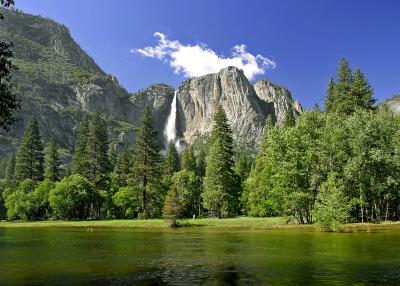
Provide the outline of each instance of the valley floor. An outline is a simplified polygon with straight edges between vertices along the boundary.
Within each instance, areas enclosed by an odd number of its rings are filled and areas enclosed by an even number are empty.
[[[284,217],[264,218],[240,217],[235,218],[220,219],[214,218],[188,219],[180,220],[180,224],[184,227],[200,227],[204,226],[209,227],[227,228],[248,229],[300,229],[312,231],[318,230],[318,226],[314,225],[303,225],[292,223],[288,223],[288,219]],[[76,221],[56,221],[52,220],[46,221],[15,221],[11,222],[5,221],[0,221],[0,228],[29,227],[70,227],[99,228],[167,228],[168,226],[164,220],[160,219],[138,220],[120,220]],[[385,229],[400,229],[400,222],[388,222],[377,223],[357,223],[347,224],[343,226],[343,231],[363,231]]]

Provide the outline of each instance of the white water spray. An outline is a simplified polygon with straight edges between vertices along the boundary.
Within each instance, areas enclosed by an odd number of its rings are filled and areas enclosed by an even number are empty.
[[[177,141],[176,126],[176,112],[177,114],[176,108],[177,104],[176,103],[177,91],[175,91],[172,103],[171,104],[171,110],[169,115],[167,121],[164,131],[164,136],[166,139],[166,149],[168,148],[168,144],[172,142],[175,143],[176,148],[179,150],[180,144],[178,139]]]

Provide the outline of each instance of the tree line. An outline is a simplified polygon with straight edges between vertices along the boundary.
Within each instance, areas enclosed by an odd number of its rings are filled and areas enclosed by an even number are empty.
[[[106,120],[99,114],[85,114],[82,118],[75,142],[71,173],[63,177],[60,168],[61,163],[56,144],[52,141],[44,148],[36,120],[32,120],[27,127],[16,155],[10,156],[3,169],[1,184],[2,195],[0,205],[2,216],[8,219],[93,219],[166,217],[171,219],[174,224],[179,217],[204,216],[226,217],[241,214],[255,216],[285,216],[299,223],[318,223],[327,228],[333,229],[344,222],[364,222],[399,219],[400,131],[400,117],[390,111],[375,108],[372,88],[361,71],[357,68],[354,72],[344,58],[338,68],[337,79],[330,79],[323,110],[317,106],[313,109],[304,112],[296,118],[291,110],[287,111],[285,121],[275,125],[270,117],[266,121],[263,137],[257,155],[238,147],[232,138],[232,129],[221,105],[215,114],[213,130],[206,143],[189,146],[180,153],[172,142],[164,154],[160,152],[150,110],[145,107],[135,143],[118,152],[109,147]]]

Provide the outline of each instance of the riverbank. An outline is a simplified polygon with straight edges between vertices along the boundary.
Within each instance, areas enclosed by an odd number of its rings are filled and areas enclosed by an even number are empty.
[[[292,223],[288,223],[288,219],[284,217],[264,218],[240,217],[235,218],[219,219],[215,218],[189,219],[180,220],[180,224],[184,227],[211,227],[226,228],[259,229],[291,229],[318,230],[318,226],[314,225],[303,225]],[[47,221],[15,221],[11,222],[5,221],[0,222],[0,228],[36,227],[60,227],[109,228],[167,228],[168,224],[163,219],[150,219],[148,220],[111,220],[89,221],[55,221],[51,220]],[[343,231],[359,231],[385,229],[400,229],[400,222],[382,222],[380,223],[359,223],[347,224],[342,227]]]

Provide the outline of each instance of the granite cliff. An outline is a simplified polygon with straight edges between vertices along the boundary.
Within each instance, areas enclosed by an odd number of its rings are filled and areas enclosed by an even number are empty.
[[[122,87],[114,76],[104,73],[91,57],[84,52],[71,36],[68,28],[49,19],[11,10],[3,10],[5,20],[0,24],[0,37],[4,40],[14,42],[15,65],[19,68],[13,72],[13,87],[22,105],[17,114],[18,121],[13,125],[10,132],[0,131],[0,160],[16,150],[27,122],[34,116],[38,121],[44,142],[53,137],[62,148],[62,154],[69,158],[73,147],[75,134],[81,117],[84,112],[100,112],[105,115],[108,121],[111,145],[117,146],[133,142],[136,129],[139,125],[144,106],[149,106],[154,116],[154,123],[159,135],[160,147],[165,139],[163,133],[175,92],[174,88],[165,84],[156,84],[134,93],[130,93]],[[228,67],[217,73],[187,80],[183,82],[176,92],[177,99],[176,130],[177,135],[184,144],[192,144],[200,134],[206,136],[211,132],[213,115],[218,105],[223,105],[231,124],[234,136],[239,142],[256,143],[260,140],[263,126],[268,115],[272,117],[274,121],[281,122],[288,107],[296,116],[301,110],[300,104],[293,98],[288,90],[263,79],[251,84],[240,70],[234,67]]]

